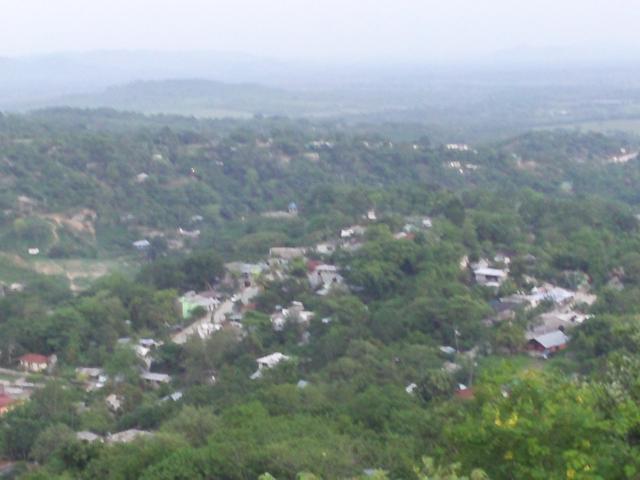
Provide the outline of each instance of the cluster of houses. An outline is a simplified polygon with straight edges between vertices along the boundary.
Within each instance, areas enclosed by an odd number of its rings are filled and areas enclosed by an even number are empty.
[[[569,339],[568,332],[590,318],[589,314],[582,313],[583,307],[592,305],[596,300],[596,296],[583,290],[573,291],[548,283],[543,283],[532,288],[529,293],[519,293],[500,298],[492,303],[494,316],[486,321],[490,324],[515,318],[517,310],[527,311],[538,307],[543,304],[548,305],[549,310],[537,315],[526,331],[525,337],[527,348],[532,353],[545,357],[550,354],[565,348]]]
[[[9,370],[6,371],[6,379],[0,380],[0,416],[4,415],[12,409],[29,399],[34,390],[41,387],[41,383],[35,380],[27,379],[21,372],[25,374],[35,374],[50,373],[55,367],[57,360],[55,355],[48,356],[32,353],[28,353],[18,358],[20,372]]]
[[[275,311],[270,318],[272,326],[275,331],[282,331],[287,324],[292,323],[303,325],[308,325],[311,320],[314,316],[313,312],[305,310],[304,306],[301,302],[295,301],[287,309],[277,305]]]

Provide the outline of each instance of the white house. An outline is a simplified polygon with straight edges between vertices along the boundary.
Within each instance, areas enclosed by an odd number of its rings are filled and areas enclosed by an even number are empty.
[[[320,288],[329,290],[335,286],[341,285],[345,282],[342,276],[341,276],[337,267],[333,265],[323,264],[312,266],[311,270],[307,275],[310,284],[312,288],[316,289]]]
[[[259,358],[256,360],[258,364],[259,369],[270,368],[277,366],[280,362],[289,360],[290,357],[279,352],[275,352],[275,353]]]
[[[290,357],[279,352],[276,352],[271,354],[257,359],[258,370],[251,375],[250,379],[259,379],[262,375],[262,371],[266,369],[271,369],[275,367],[282,362],[290,360]]]
[[[135,248],[140,251],[148,249],[151,245],[149,241],[145,239],[143,239],[133,242],[134,249]]]
[[[357,236],[362,236],[366,232],[366,228],[359,225],[355,225],[348,228],[341,230],[340,235],[342,239],[350,239]]]
[[[313,317],[315,313],[304,310],[304,305],[300,302],[294,301],[289,308],[282,308],[276,307],[276,312],[271,315],[271,322],[274,330],[279,331],[283,330],[286,324],[290,321],[294,321],[300,323],[308,323]]]

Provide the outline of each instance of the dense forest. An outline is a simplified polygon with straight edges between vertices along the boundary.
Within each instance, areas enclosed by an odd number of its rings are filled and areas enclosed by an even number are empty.
[[[640,392],[637,373],[640,348],[640,252],[638,139],[632,136],[561,130],[539,130],[505,140],[475,145],[433,142],[424,126],[393,124],[371,125],[258,116],[248,120],[205,120],[93,110],[58,109],[0,117],[0,281],[0,377],[6,397],[19,387],[26,391],[0,416],[0,453],[12,466],[11,476],[28,479],[421,479],[635,479],[640,475]],[[47,275],[42,264],[103,261],[114,265],[96,280],[79,286],[71,275]],[[217,301],[184,310],[190,291]],[[216,326],[178,341],[191,324]],[[545,347],[548,332],[564,336],[562,346]],[[30,369],[32,355],[45,358],[46,369]]]

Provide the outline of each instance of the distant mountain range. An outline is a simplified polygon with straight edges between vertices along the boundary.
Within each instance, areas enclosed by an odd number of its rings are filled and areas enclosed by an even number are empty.
[[[640,119],[640,69],[632,64],[595,66],[556,62],[552,65],[525,61],[536,56],[525,49],[496,56],[494,64],[437,65],[379,64],[328,65],[288,62],[239,54],[203,52],[94,52],[61,54],[20,58],[0,58],[0,111],[22,111],[61,106],[88,108],[102,107],[146,113],[162,113],[215,118],[252,116],[258,114],[300,117],[340,117],[356,122],[413,122],[479,137],[497,132],[514,134],[534,127],[576,125],[584,122]],[[570,52],[564,52],[560,57],[568,57]]]

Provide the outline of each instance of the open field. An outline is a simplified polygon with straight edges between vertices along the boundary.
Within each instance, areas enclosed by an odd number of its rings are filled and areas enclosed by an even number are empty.
[[[67,279],[72,290],[77,292],[88,288],[92,282],[104,275],[115,272],[123,273],[127,275],[132,274],[138,269],[138,260],[129,258],[111,259],[30,259],[26,260],[17,255],[0,254],[0,280],[6,283],[11,283],[15,282],[26,283],[37,278],[37,274],[63,277]]]

